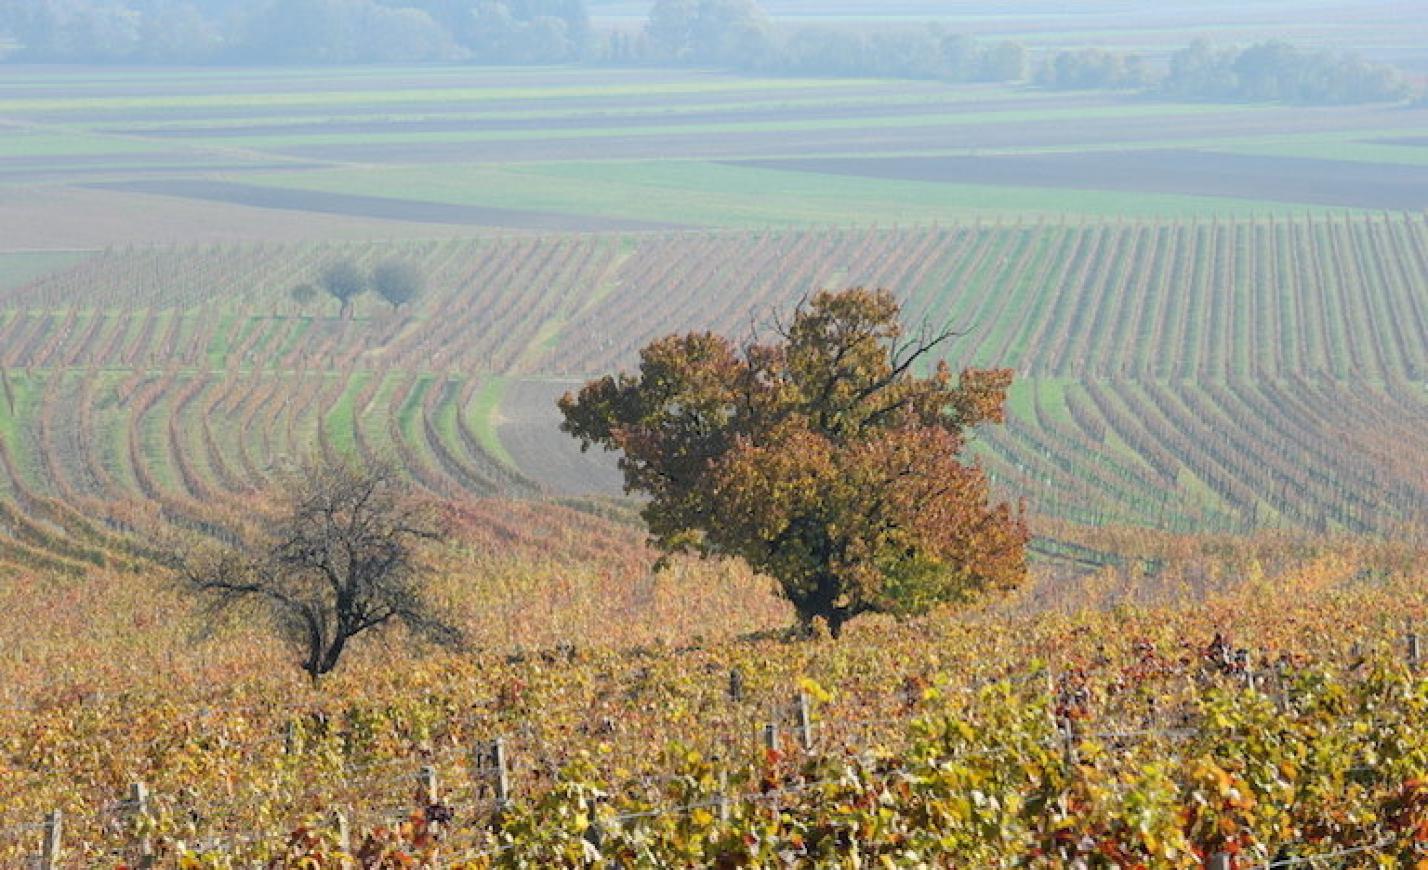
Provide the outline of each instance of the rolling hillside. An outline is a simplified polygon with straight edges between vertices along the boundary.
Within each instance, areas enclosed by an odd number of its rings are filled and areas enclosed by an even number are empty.
[[[0,487],[15,502],[55,497],[73,505],[150,504],[178,517],[200,518],[265,483],[278,462],[315,450],[395,457],[422,487],[442,495],[617,493],[618,480],[607,459],[582,456],[558,428],[553,399],[583,379],[633,364],[638,347],[664,333],[706,327],[740,335],[818,287],[865,285],[891,288],[904,298],[910,323],[951,324],[966,333],[951,350],[954,365],[1010,365],[1019,371],[1008,426],[982,432],[976,449],[1008,498],[1026,498],[1034,512],[1082,521],[1133,523],[1188,531],[1276,527],[1379,532],[1422,520],[1428,507],[1424,419],[1428,414],[1428,223],[1419,215],[1361,217],[973,224],[928,228],[546,236],[348,246],[336,243],[135,248],[20,264],[0,298],[0,436],[6,473]],[[351,257],[369,265],[391,255],[419,262],[433,288],[419,303],[397,312],[369,297],[344,321],[331,301],[301,308],[286,293],[333,259]],[[11,526],[8,537],[24,548],[30,532]]]

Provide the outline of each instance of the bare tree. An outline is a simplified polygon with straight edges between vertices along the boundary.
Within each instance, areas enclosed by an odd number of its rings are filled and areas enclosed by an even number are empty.
[[[278,498],[282,509],[257,539],[200,555],[175,558],[185,587],[206,599],[212,617],[241,605],[270,620],[279,635],[301,653],[301,667],[315,680],[334,669],[351,639],[365,632],[403,623],[415,636],[447,645],[459,643],[460,633],[437,617],[423,594],[425,575],[418,555],[423,544],[440,539],[444,531],[432,512],[413,500],[407,487],[390,466],[361,468],[342,462],[319,460],[304,464],[282,481]]]

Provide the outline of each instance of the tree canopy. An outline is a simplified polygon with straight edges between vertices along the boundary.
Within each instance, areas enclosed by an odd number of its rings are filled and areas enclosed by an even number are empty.
[[[702,65],[745,66],[756,64],[763,59],[769,48],[770,22],[756,0],[655,0],[645,30],[654,59],[664,62],[681,62]]]
[[[1037,83],[1045,87],[1070,90],[1083,89],[1138,89],[1148,87],[1153,79],[1146,61],[1138,54],[1121,54],[1098,48],[1086,48],[1077,50],[1059,52],[1050,58],[1036,75]]]
[[[346,316],[349,312],[352,301],[366,291],[369,286],[369,277],[354,261],[343,259],[332,262],[325,266],[319,276],[318,281],[323,290],[339,301],[342,315]]]
[[[1143,57],[1132,53],[1119,53],[1096,48],[1062,51],[1050,56],[1036,76],[1037,84],[1056,89],[1149,89],[1171,99],[1229,102],[1280,102],[1317,105],[1399,101],[1412,95],[1412,89],[1401,73],[1389,66],[1371,63],[1354,54],[1336,54],[1326,51],[1306,51],[1278,39],[1241,47],[1219,48],[1200,38],[1170,57],[1166,74],[1157,77]]]
[[[1391,67],[1370,63],[1353,54],[1336,55],[1326,51],[1308,52],[1279,40],[1258,43],[1244,48],[1217,48],[1202,38],[1172,56],[1162,89],[1167,95],[1187,99],[1240,101],[1277,101],[1313,104],[1341,104],[1399,100],[1409,96],[1411,89],[1402,76]]]
[[[345,63],[468,60],[480,63],[546,63],[571,61],[585,56],[592,35],[585,0],[8,0],[0,4],[0,42],[14,41],[13,56],[22,61],[109,63]]]
[[[940,602],[965,600],[987,590],[1013,587],[1024,578],[1027,529],[1017,510],[992,502],[984,472],[958,459],[973,426],[1001,421],[1011,371],[967,369],[956,380],[944,361],[919,376],[935,349],[953,336],[951,331],[904,333],[896,300],[886,291],[855,290],[820,293],[799,307],[770,344],[751,339],[742,349],[723,336],[707,332],[665,337],[642,349],[639,371],[601,378],[560,399],[564,430],[589,446],[618,451],[627,491],[650,496],[643,513],[655,544],[664,550],[740,557],[777,580],[805,626],[822,617],[835,635],[850,618],[865,612],[916,613]]]
[[[372,270],[371,283],[372,289],[385,301],[395,309],[415,299],[424,289],[425,279],[421,270],[413,262],[397,259],[390,259],[379,264]]]

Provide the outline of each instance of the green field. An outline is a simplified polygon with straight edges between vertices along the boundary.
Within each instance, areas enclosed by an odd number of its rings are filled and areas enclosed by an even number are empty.
[[[0,290],[8,289],[21,286],[45,275],[73,264],[83,258],[83,253],[59,251],[41,251],[39,252],[22,252],[0,253]]]
[[[646,228],[930,224],[984,216],[1179,217],[1428,207],[1427,150],[1416,143],[1428,133],[1428,111],[1395,106],[1312,109],[1157,102],[1127,95],[1048,92],[1028,86],[955,86],[935,82],[756,78],[692,71],[418,67],[414,68],[264,70],[226,77],[214,71],[116,71],[113,75],[20,68],[0,88],[0,243],[15,248],[101,247],[115,243],[285,237],[309,215],[307,238],[443,235],[494,230]],[[945,160],[947,166],[904,178],[836,171],[784,171],[807,160]],[[1370,175],[1366,184],[1333,186],[1347,166]],[[1116,173],[1121,154],[1132,158],[1135,168]],[[1187,175],[1185,153],[1194,155],[1197,169]]]
[[[1183,195],[894,181],[737,167],[707,161],[564,162],[515,165],[342,170],[307,173],[297,180],[269,174],[255,177],[253,182],[329,192],[419,199],[427,201],[657,221],[683,225],[728,227],[925,224],[983,216],[1064,215],[1167,217],[1262,214],[1275,208],[1273,201]]]

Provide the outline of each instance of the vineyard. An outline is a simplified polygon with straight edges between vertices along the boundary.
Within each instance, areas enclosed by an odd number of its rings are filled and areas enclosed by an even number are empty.
[[[1218,855],[1240,868],[1299,866],[1313,856],[1334,856],[1334,867],[1409,866],[1426,841],[1428,745],[1421,727],[1428,691],[1420,643],[1407,636],[1428,614],[1421,544],[1136,536],[1133,548],[1160,566],[1154,576],[1104,575],[1072,584],[1057,579],[962,615],[854,623],[844,641],[791,642],[768,630],[788,617],[759,581],[690,562],[649,580],[620,559],[640,556],[633,536],[567,515],[576,537],[546,548],[563,565],[510,595],[493,559],[514,558],[529,572],[544,531],[526,537],[513,529],[542,522],[529,512],[513,519],[499,552],[465,538],[444,557],[441,587],[484,647],[463,656],[370,645],[321,688],[302,683],[262,635],[235,626],[195,646],[188,614],[143,572],[103,571],[91,582],[18,580],[0,593],[0,632],[40,638],[0,667],[0,862],[13,867],[39,855],[57,817],[65,866],[255,866],[341,867],[339,853],[360,855],[366,866],[824,866],[836,856],[895,866],[1063,866],[1197,867]],[[1067,614],[1034,601],[1050,590],[1077,609],[1109,581],[1154,603]]]
[[[0,778],[0,868],[146,870],[768,867],[1165,868],[1428,868],[1428,226],[1424,105],[1223,105],[996,84],[744,76],[701,69],[435,65],[266,69],[14,66],[0,89]],[[640,348],[667,334],[700,329],[768,341],[814,291],[857,286],[894,292],[910,331],[951,332],[950,365],[1014,368],[1005,424],[966,433],[999,498],[1022,503],[1032,532],[1026,582],[900,620],[878,612],[802,631],[778,584],[742,562],[657,553],[614,461],[561,432],[556,399],[589,379],[638,365]],[[438,534],[411,555],[425,605],[463,644],[435,645],[409,622],[374,621],[322,679],[307,679],[259,607],[208,608],[181,579],[184,553],[251,540],[277,509],[269,487],[315,457],[388,462],[415,488]],[[1382,47],[1412,41],[1394,14],[1329,28]],[[1100,38],[1161,47],[1183,27],[1126,32],[1119,9]],[[1060,12],[1027,41],[1049,47],[1066,34]],[[918,499],[919,519],[944,531],[947,516]],[[340,272],[371,291],[339,300]]]
[[[323,243],[113,249],[36,269],[28,260],[0,288],[0,487],[12,508],[0,561],[52,560],[81,571],[88,538],[126,528],[126,510],[219,525],[285,461],[313,451],[394,458],[422,488],[446,497],[610,491],[611,475],[556,432],[553,398],[584,378],[631,364],[640,345],[667,332],[708,327],[738,334],[763,326],[814,288],[857,284],[892,288],[904,299],[911,323],[950,324],[966,333],[950,350],[953,364],[1009,365],[1020,372],[1007,426],[983,432],[976,449],[1004,492],[1041,514],[1090,523],[1129,523],[1180,531],[1270,528],[1383,532],[1420,521],[1428,504],[1424,383],[1428,368],[1428,225],[1419,215],[1145,222],[976,224],[926,228],[518,237],[358,245]],[[368,297],[345,319],[331,300],[299,306],[287,292],[337,258],[368,265],[396,255],[420,266],[431,290],[398,311]]]

